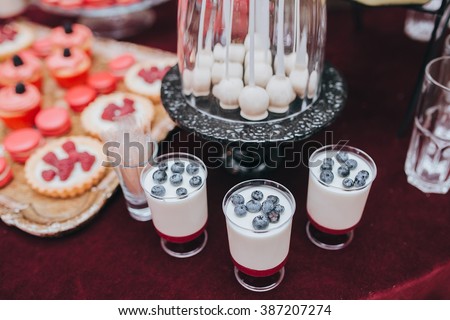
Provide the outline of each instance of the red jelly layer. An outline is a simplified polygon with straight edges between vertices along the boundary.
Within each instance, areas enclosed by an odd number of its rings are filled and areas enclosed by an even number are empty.
[[[314,220],[309,213],[307,213],[310,223],[317,229],[322,232],[333,235],[339,235],[346,234],[353,230],[357,225],[357,224],[349,228],[345,229],[338,229],[340,230],[326,228],[315,221]]]
[[[287,261],[287,256],[281,263],[273,268],[268,269],[264,270],[257,270],[251,269],[241,265],[238,263],[232,258],[233,263],[237,268],[240,271],[248,275],[255,277],[265,277],[273,275],[278,272],[283,268]]]
[[[155,227],[155,229],[158,235],[162,238],[170,242],[177,243],[186,243],[194,240],[200,236],[204,231],[206,227],[206,223],[200,230],[190,235],[180,237],[167,235],[161,232]]]

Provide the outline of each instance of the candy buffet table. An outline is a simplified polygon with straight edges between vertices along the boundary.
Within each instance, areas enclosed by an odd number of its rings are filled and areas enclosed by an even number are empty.
[[[297,201],[297,210],[294,217],[290,251],[284,283],[271,292],[257,294],[245,290],[235,280],[228,249],[225,221],[221,208],[222,198],[228,189],[244,179],[233,176],[221,169],[210,169],[208,180],[209,207],[208,240],[206,248],[197,256],[185,260],[172,258],[163,252],[151,222],[142,223],[129,218],[120,189],[94,219],[81,230],[60,238],[50,239],[38,238],[0,223],[0,299],[349,299],[394,298],[450,298],[450,195],[426,195],[408,184],[403,169],[409,138],[397,138],[396,133],[409,100],[426,45],[409,40],[403,33],[404,9],[385,8],[364,11],[364,30],[357,31],[354,27],[350,10],[333,10],[329,12],[326,58],[342,73],[348,84],[348,102],[342,114],[327,130],[333,132],[333,142],[349,139],[349,144],[361,148],[373,157],[378,166],[378,176],[372,188],[363,218],[351,246],[339,252],[328,252],[315,247],[307,238],[305,231],[306,217],[305,205],[308,170],[302,165],[293,169],[278,169],[264,176],[282,183],[292,191]],[[176,0],[157,8],[159,20],[151,30],[127,40],[171,51],[176,51]],[[194,152],[195,139],[182,132],[177,131],[168,138],[174,140],[173,147]],[[57,18],[50,19],[41,12],[32,9],[27,15],[37,22],[57,23]],[[322,131],[310,139],[324,144],[326,134]],[[295,144],[296,154],[302,151],[302,144]]]

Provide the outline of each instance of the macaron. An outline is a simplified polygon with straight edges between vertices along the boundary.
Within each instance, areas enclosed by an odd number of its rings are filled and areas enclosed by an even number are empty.
[[[110,72],[106,71],[99,71],[101,72],[96,72],[89,75],[87,82],[88,85],[97,91],[97,93],[101,94],[105,94],[112,93],[116,88],[116,79]]]
[[[13,178],[13,173],[10,166],[7,162],[5,158],[1,157],[0,158],[0,188],[2,188],[8,184]]]
[[[91,102],[95,100],[97,94],[96,90],[86,85],[81,85],[70,88],[65,95],[65,99],[74,112],[82,112]]]
[[[35,55],[41,58],[44,58],[50,55],[52,51],[52,43],[49,37],[45,37],[39,39],[34,42],[31,48]]]
[[[35,129],[29,128],[26,128],[13,131],[6,136],[4,140],[4,146],[5,150],[9,153],[13,161],[20,163],[25,163],[33,151],[45,143],[43,137],[39,131]]]
[[[70,116],[68,110],[63,108],[57,107],[52,107],[40,111],[37,115],[35,119],[35,123],[37,128],[39,129],[43,136],[60,136],[65,134],[69,132],[71,128],[71,123]]]
[[[111,73],[118,79],[123,79],[124,76],[126,72],[130,67],[134,65],[136,61],[134,56],[130,53],[126,53],[121,55],[120,55],[113,59],[108,62],[108,67]]]

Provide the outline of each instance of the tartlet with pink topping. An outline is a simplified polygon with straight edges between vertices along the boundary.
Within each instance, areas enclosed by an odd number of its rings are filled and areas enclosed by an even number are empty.
[[[31,28],[25,24],[21,23],[13,22],[4,24],[0,24],[0,61],[4,60],[21,51],[31,46],[34,40],[34,34]]]
[[[104,165],[105,157],[102,150],[103,144],[95,139],[82,136],[72,136],[51,141],[41,148],[35,151],[25,164],[25,178],[30,187],[35,191],[46,196],[58,198],[68,198],[80,195],[87,191],[97,184],[103,178],[106,173],[106,168]]]
[[[137,63],[128,70],[125,75],[124,82],[126,87],[130,92],[142,95],[148,97],[156,104],[160,103],[160,95],[162,79],[169,70],[173,64],[171,64],[171,60],[163,61],[165,60],[159,62],[149,61],[141,63]]]

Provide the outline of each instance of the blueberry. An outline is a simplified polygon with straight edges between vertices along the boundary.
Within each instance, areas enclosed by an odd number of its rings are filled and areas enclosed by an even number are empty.
[[[355,178],[354,181],[354,186],[357,187],[357,188],[362,187],[366,184],[366,180],[363,176],[358,174]]]
[[[334,160],[331,158],[327,158],[329,157],[323,159],[323,164],[326,164],[332,166],[334,165]]]
[[[158,164],[158,169],[164,171],[166,171],[168,169],[168,165],[167,161],[164,161]]]
[[[194,176],[189,180],[189,184],[193,187],[199,187],[202,183],[202,178],[199,176]]]
[[[190,175],[195,175],[199,172],[199,168],[200,168],[199,164],[195,163],[196,162],[192,162],[188,164],[186,168],[186,172]]]
[[[255,217],[252,222],[253,228],[256,230],[262,230],[266,229],[269,225],[269,218],[265,215],[259,215]]]
[[[233,194],[231,197],[231,201],[235,206],[239,205],[244,204],[245,200],[243,196],[240,194]]]
[[[248,212],[255,213],[259,212],[261,209],[261,204],[257,201],[253,199],[246,203],[246,207]]]
[[[352,159],[347,159],[349,160],[345,161],[345,165],[351,170],[355,169],[356,168],[358,164],[356,160]]]
[[[251,195],[252,199],[259,201],[261,201],[262,200],[264,196],[262,192],[258,190],[254,190],[256,191],[253,191]]]
[[[333,166],[328,163],[323,163],[320,168],[321,171],[327,170],[331,171],[333,167]]]
[[[362,170],[358,172],[357,176],[359,176],[365,179],[366,180],[369,176],[369,172],[365,170]]]
[[[320,175],[320,180],[323,182],[328,184],[332,182],[334,178],[334,174],[329,170],[324,170],[326,171],[322,171]]]
[[[187,189],[186,189],[182,187],[178,188],[177,188],[176,192],[177,196],[182,198],[186,197],[188,192]]]
[[[171,171],[174,173],[180,173],[180,174],[184,172],[185,168],[185,166],[184,162],[180,161],[176,161],[171,167]]]
[[[344,163],[348,160],[348,153],[343,151],[341,151],[337,153],[336,156],[335,156],[338,162],[343,164]]]
[[[268,214],[270,212],[274,209],[275,205],[272,201],[267,200],[262,203],[262,211],[264,214]]]
[[[241,205],[237,205],[234,209],[235,214],[240,217],[242,217],[246,215],[247,214],[247,210],[245,205],[243,204],[239,204]]]
[[[280,219],[280,213],[274,212],[276,211],[272,211],[268,213],[267,216],[271,224],[272,223],[277,223]]]
[[[182,184],[183,180],[183,176],[181,174],[177,173],[173,174],[170,178],[170,183],[174,186],[178,186]]]
[[[275,205],[279,203],[279,198],[277,196],[273,195],[270,195],[267,197],[267,201],[270,201],[274,203],[274,205]]]
[[[156,183],[161,184],[165,183],[167,180],[167,176],[166,172],[161,170],[156,170],[153,175],[153,179]]]
[[[349,188],[353,187],[354,183],[352,179],[348,178],[344,178],[346,179],[343,179],[342,183],[345,188]]]
[[[273,211],[279,214],[280,214],[284,213],[285,209],[285,207],[279,204],[278,204],[274,207]]]
[[[347,166],[343,165],[339,167],[337,171],[339,176],[341,177],[345,177],[349,176],[350,172],[350,170]]]
[[[164,196],[166,192],[165,188],[161,185],[154,185],[151,190],[151,194],[156,195],[154,196],[160,197]]]

